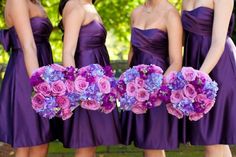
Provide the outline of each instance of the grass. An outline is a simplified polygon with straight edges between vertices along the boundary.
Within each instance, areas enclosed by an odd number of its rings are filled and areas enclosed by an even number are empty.
[[[141,149],[136,148],[132,145],[130,146],[120,146],[108,147],[104,147],[102,146],[97,148],[97,157],[143,157],[143,153]],[[179,149],[177,150],[171,151],[167,151],[166,156],[169,157],[203,157],[204,153],[204,148],[200,146],[181,145]],[[61,144],[58,142],[54,142],[50,144],[49,153],[48,157],[74,157],[74,150],[72,149],[67,149],[63,148],[62,144]],[[236,146],[232,146],[231,149],[233,153],[233,157],[236,157]]]

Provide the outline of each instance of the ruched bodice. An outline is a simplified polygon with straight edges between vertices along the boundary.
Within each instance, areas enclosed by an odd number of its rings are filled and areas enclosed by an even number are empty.
[[[132,33],[131,40],[133,51],[133,57],[131,61],[131,66],[132,66],[140,64],[155,64],[166,70],[168,65],[168,38],[167,33],[161,30],[157,29],[152,29],[144,30],[132,27]]]
[[[32,18],[31,17],[30,21],[36,45],[43,43],[49,43],[49,37],[51,33],[53,28],[51,23],[48,18],[36,17]],[[19,40],[17,36],[16,31],[14,27],[11,27],[11,28],[4,30],[0,30],[0,42],[3,45],[5,50],[9,51],[10,48],[15,49],[21,49],[20,41]]]
[[[103,47],[105,45],[106,37],[106,30],[105,30],[103,25],[97,21],[95,20],[93,20],[93,21],[86,25],[82,26],[80,31],[79,38],[78,42],[77,47],[80,51],[81,52],[85,50],[93,49],[94,48]]]
[[[186,31],[201,35],[206,36],[211,36],[212,34],[213,23],[214,17],[214,10],[206,7],[200,7],[190,11],[188,11],[184,10],[182,14],[182,20],[183,26]],[[228,34],[229,36],[232,34],[234,26],[234,15],[232,15],[229,26],[228,30]]]

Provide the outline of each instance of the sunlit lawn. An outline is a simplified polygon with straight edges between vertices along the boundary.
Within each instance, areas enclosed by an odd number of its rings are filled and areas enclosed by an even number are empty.
[[[136,148],[133,146],[127,146],[129,147],[121,146],[116,146],[112,147],[98,147],[97,150],[97,157],[143,157],[142,151],[141,150]],[[204,151],[203,147],[199,147],[195,146],[195,147],[187,145],[181,145],[179,150],[172,151],[168,151],[167,153],[167,157],[203,157],[203,151]],[[47,157],[73,157],[73,153],[74,151],[70,149],[66,149],[60,144],[56,142],[55,142],[50,145],[49,154],[49,156]],[[236,147],[232,147],[232,150],[236,157]]]

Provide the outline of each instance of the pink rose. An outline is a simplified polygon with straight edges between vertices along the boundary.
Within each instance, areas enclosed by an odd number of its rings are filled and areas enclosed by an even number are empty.
[[[45,96],[50,96],[51,92],[51,88],[49,84],[45,82],[44,82],[42,83],[41,83],[35,87],[34,88],[35,91],[38,92],[39,92]]]
[[[141,105],[143,104],[138,102],[132,107],[131,111],[136,114],[142,114],[146,113],[147,109],[147,107],[146,109],[144,105]]]
[[[215,103],[215,101],[212,101],[208,99],[206,102],[205,106],[206,104],[206,107],[204,113],[205,114],[206,114],[211,110]]]
[[[208,99],[206,95],[204,94],[199,94],[195,97],[195,101],[199,103],[204,104],[207,99]]]
[[[186,81],[194,81],[196,78],[197,74],[195,70],[191,67],[183,67],[181,71],[181,72],[183,76]]]
[[[212,81],[212,80],[209,75],[201,71],[197,71],[197,78],[198,76],[201,80]]]
[[[142,79],[138,77],[135,79],[135,83],[137,87],[142,88],[145,86],[145,81]]]
[[[62,111],[62,118],[63,120],[67,120],[67,119],[71,118],[71,117],[73,114],[71,110],[69,109],[65,109],[63,110]]]
[[[41,94],[35,94],[32,99],[32,106],[34,110],[38,111],[43,109],[44,107],[45,101],[45,97]]]
[[[88,83],[85,78],[80,76],[79,76],[75,79],[75,83],[74,81],[76,91],[80,92],[80,93],[87,89],[89,85],[89,81]]]
[[[110,113],[115,109],[116,105],[114,102],[111,107],[108,109],[105,107],[101,107],[101,111],[106,114],[109,114]]]
[[[143,102],[150,99],[149,98],[150,95],[147,90],[143,89],[143,88],[139,89],[138,89],[136,93],[135,97],[138,101]]]
[[[197,93],[194,86],[190,84],[188,84],[184,87],[183,91],[185,96],[190,99],[194,100],[194,99],[197,95]]]
[[[136,90],[137,88],[134,82],[130,82],[127,84],[126,91],[128,96],[132,96],[131,97],[136,95]]]
[[[67,91],[70,93],[74,92],[75,88],[74,82],[69,80],[66,80],[65,83]]]
[[[57,95],[60,96],[65,94],[66,90],[66,86],[63,81],[59,80],[57,81],[52,83],[51,86],[53,95]]]
[[[203,113],[190,113],[189,118],[190,121],[197,121],[203,117]]]
[[[88,101],[82,101],[81,103],[81,107],[85,109],[92,110],[98,110],[100,108],[100,104],[95,101],[91,100],[86,100]]]
[[[58,64],[53,64],[49,66],[52,66],[50,67],[57,71],[61,71],[61,72],[66,70],[66,68]]]
[[[160,106],[162,103],[163,102],[159,99],[157,99],[154,103],[153,105],[156,107]]]
[[[176,79],[177,77],[177,72],[173,71],[171,72],[166,76],[164,78],[164,83],[169,84],[173,83]]]
[[[168,113],[175,116],[179,119],[183,118],[184,115],[183,114],[181,111],[173,107],[172,104],[168,104],[166,105]]]
[[[60,96],[56,97],[56,102],[60,108],[64,109],[69,108],[70,108],[70,103],[69,99],[65,96]]]
[[[163,71],[160,67],[155,65],[151,65],[155,72],[156,73],[162,74],[163,72]]]
[[[109,81],[108,78],[104,77],[100,79],[99,79],[97,83],[98,83],[98,87],[101,93],[106,94],[110,93],[111,91],[111,86]]]
[[[184,100],[184,96],[182,90],[175,90],[177,91],[172,91],[170,98],[172,104],[173,103],[179,103],[183,98]]]

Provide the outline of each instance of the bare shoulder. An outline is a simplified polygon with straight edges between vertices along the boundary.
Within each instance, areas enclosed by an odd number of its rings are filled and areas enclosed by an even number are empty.
[[[167,7],[165,15],[167,15],[165,17],[167,21],[178,19],[180,18],[180,14],[178,10],[171,4],[170,3]]]
[[[63,15],[67,15],[73,13],[75,13],[79,15],[83,15],[85,14],[85,10],[79,1],[75,0],[71,0],[67,2],[63,11]]]
[[[144,5],[141,5],[137,7],[132,11],[131,16],[131,18],[134,19],[136,17],[138,17],[142,10],[143,6]]]
[[[228,7],[233,7],[234,5],[234,0],[226,0],[228,1],[222,0],[214,0],[212,1],[216,4],[220,3],[218,4],[225,3],[225,5],[230,6]]]

